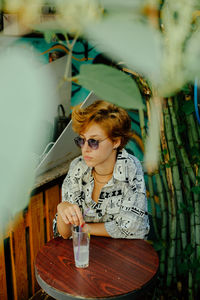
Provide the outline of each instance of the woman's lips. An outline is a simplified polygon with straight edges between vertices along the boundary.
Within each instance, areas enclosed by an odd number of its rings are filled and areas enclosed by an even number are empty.
[[[91,160],[92,158],[88,156],[84,156],[84,160]]]

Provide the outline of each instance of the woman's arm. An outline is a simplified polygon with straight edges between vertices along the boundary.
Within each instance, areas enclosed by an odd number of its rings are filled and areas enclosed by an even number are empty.
[[[110,237],[110,236],[106,230],[104,223],[87,223],[83,226],[82,230],[83,232],[86,231],[90,231],[88,232],[92,235],[99,236]]]
[[[54,237],[59,233],[63,238],[69,238],[71,235],[71,225],[82,226],[84,222],[82,214],[79,207],[76,203],[75,196],[79,190],[78,178],[80,178],[81,174],[78,174],[78,170],[81,170],[81,164],[80,157],[77,157],[71,162],[68,173],[62,185],[62,202],[58,204],[57,209],[57,213],[54,219],[53,223]]]
[[[147,207],[146,191],[144,177],[142,168],[141,164],[138,159],[134,158],[134,163],[136,172],[133,177],[130,171],[129,179],[129,183],[125,192],[123,196],[121,205],[119,213],[115,215],[114,220],[105,223],[105,227],[110,236],[114,238],[142,239],[146,238],[149,231],[149,225]]]

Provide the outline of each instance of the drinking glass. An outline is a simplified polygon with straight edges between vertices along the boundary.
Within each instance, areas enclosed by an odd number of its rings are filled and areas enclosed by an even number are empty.
[[[75,266],[78,268],[85,268],[89,266],[89,252],[90,236],[89,232],[84,232],[82,231],[80,226],[73,226],[72,230],[73,244],[74,257],[75,261]]]

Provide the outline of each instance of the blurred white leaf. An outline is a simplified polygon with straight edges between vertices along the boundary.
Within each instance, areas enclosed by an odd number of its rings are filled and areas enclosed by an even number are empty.
[[[79,83],[87,89],[94,92],[97,95],[103,99],[111,102],[128,109],[132,108],[133,109],[144,109],[143,101],[140,93],[138,87],[135,82],[131,77],[120,71],[112,67],[100,64],[94,65],[82,65],[80,69]]]
[[[187,41],[187,45],[185,51],[185,77],[189,80],[194,80],[196,76],[197,77],[200,77],[200,31],[198,31],[194,33],[193,34],[189,40]]]
[[[100,4],[107,10],[112,11],[119,11],[119,9],[122,13],[123,11],[128,12],[131,10],[131,13],[135,13],[136,9],[137,11],[138,12],[141,7],[145,4],[146,0],[128,0],[124,1],[120,0],[99,0]]]
[[[100,3],[96,0],[66,0],[64,1],[59,1],[56,3],[57,11],[58,15],[57,20],[60,24],[66,28],[66,30],[73,34],[78,33],[78,34],[82,33],[84,27],[88,25],[91,21],[95,23],[101,18],[102,14],[102,9],[99,4]]]
[[[104,52],[113,59],[117,61],[122,61],[131,69],[141,74],[145,75],[148,79],[153,80],[157,84],[161,78],[161,64],[162,42],[161,36],[159,32],[155,30],[147,24],[142,23],[130,18],[117,15],[115,16],[109,16],[103,19],[98,23],[91,23],[85,30],[85,35],[96,48],[102,52]]]
[[[66,34],[67,32],[67,28],[61,23],[56,20],[53,20],[49,21],[45,21],[44,23],[38,24],[33,24],[32,27],[34,30],[43,32],[43,33],[47,32],[56,33],[54,34],[59,33]]]
[[[161,104],[161,100],[162,99],[154,97],[156,98],[151,99],[150,110],[150,117],[148,135],[146,139],[145,146],[144,165],[148,173],[151,173],[157,170],[159,166],[160,152],[160,125],[162,109]]]
[[[23,4],[23,0],[7,0],[5,1],[4,2],[4,3],[6,10],[12,13],[15,13],[20,10],[20,9],[24,3]],[[3,3],[3,0],[2,1]]]
[[[41,120],[44,118],[45,114],[49,114],[51,109],[50,96],[51,91],[50,78],[43,78],[37,70],[41,66],[38,62],[38,57],[29,49],[13,46],[9,48],[1,48],[0,55],[0,89],[1,93],[0,104],[0,139],[1,143],[0,152],[1,177],[0,188],[0,228],[5,227],[6,225],[15,214],[27,206],[29,199],[29,194],[34,183],[35,170],[37,162],[36,158],[33,152],[35,146],[43,142],[44,137],[43,133]]]

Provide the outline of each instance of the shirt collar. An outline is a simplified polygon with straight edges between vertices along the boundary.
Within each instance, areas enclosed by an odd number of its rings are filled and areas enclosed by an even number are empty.
[[[129,163],[130,163],[129,158],[129,153],[124,149],[123,149],[119,151],[115,165],[113,174],[113,178],[120,181],[128,181],[128,173],[129,175],[128,168],[130,168],[131,167]],[[92,168],[87,166],[82,157],[82,174],[84,174],[84,177],[86,180],[90,178],[90,182],[92,178]],[[136,170],[136,167],[133,159],[133,170],[137,171]],[[134,174],[134,171],[133,172]]]

